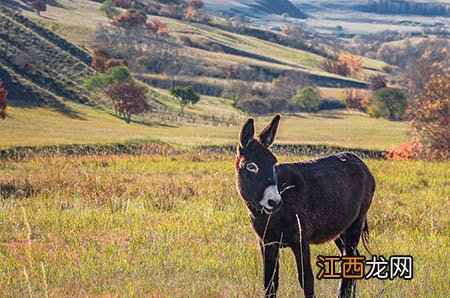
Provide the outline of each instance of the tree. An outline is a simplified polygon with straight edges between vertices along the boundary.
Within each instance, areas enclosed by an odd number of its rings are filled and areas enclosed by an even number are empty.
[[[404,115],[407,105],[407,101],[405,96],[400,89],[392,88],[384,88],[375,90],[374,95],[369,104],[368,111],[371,116],[388,118],[390,120],[399,120]]]
[[[450,156],[450,74],[433,74],[425,86],[423,94],[419,95],[415,100],[413,100],[410,107],[412,116],[410,123],[414,130],[419,142],[422,146],[424,150],[425,157],[433,159],[448,160]]]
[[[370,90],[376,90],[387,87],[387,80],[385,76],[383,75],[373,75],[369,77],[369,86]]]
[[[348,69],[349,69],[351,74],[356,76],[363,69],[362,60],[360,56],[358,56],[350,54],[341,54],[337,60],[343,64],[347,65]]]
[[[106,48],[102,47],[96,47],[91,49],[92,57],[92,61],[91,66],[98,71],[103,73],[106,69],[106,61],[110,59],[111,57],[109,52]]]
[[[94,92],[99,91],[103,92],[108,86],[114,83],[121,82],[127,82],[132,80],[132,76],[127,66],[116,66],[108,69],[105,74],[96,74],[87,79],[86,80],[83,85],[87,89]]]
[[[338,74],[342,76],[348,76],[352,73],[348,65],[344,62],[338,60],[330,59],[332,58],[328,58],[323,60],[319,66],[322,69],[328,72]]]
[[[0,81],[0,119],[5,119],[6,117],[7,99],[8,92],[4,86],[2,81]]]
[[[124,119],[126,123],[131,123],[131,116],[134,114],[138,114],[147,112],[150,108],[147,102],[147,98],[145,93],[145,89],[138,85],[133,81],[126,82],[117,82],[112,84],[107,87],[106,91],[106,95],[112,100],[114,109],[118,115]]]
[[[201,99],[198,95],[194,93],[192,87],[185,87],[183,88],[179,87],[175,87],[170,89],[170,92],[172,96],[174,96],[179,103],[180,105],[180,115],[184,115],[184,108],[189,104],[195,104]]]
[[[321,98],[318,92],[311,86],[306,86],[301,89],[299,89],[297,93],[292,99],[293,102],[297,103],[301,111],[309,112],[313,112],[318,111],[320,103]]]
[[[40,15],[41,12],[45,12],[47,8],[47,6],[44,0],[35,0],[31,3],[31,7],[35,10],[38,15]]]

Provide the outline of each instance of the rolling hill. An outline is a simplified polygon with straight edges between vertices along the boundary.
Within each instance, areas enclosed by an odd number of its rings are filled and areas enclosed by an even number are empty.
[[[304,19],[308,16],[288,0],[251,0],[237,1],[233,0],[229,1],[209,0],[204,1],[207,9],[214,11],[223,13],[225,15],[243,15],[252,18],[267,18],[271,15],[279,15],[286,14],[294,18]]]

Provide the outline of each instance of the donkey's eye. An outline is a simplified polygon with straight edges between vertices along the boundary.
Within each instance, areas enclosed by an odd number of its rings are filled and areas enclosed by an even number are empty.
[[[257,165],[254,163],[250,163],[246,165],[246,169],[251,172],[253,173],[257,173],[259,169]]]

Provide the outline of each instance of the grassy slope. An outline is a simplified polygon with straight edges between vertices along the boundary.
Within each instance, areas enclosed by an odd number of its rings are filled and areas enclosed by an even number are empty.
[[[231,144],[236,140],[240,124],[244,121],[244,117],[236,112],[228,103],[215,99],[205,98],[197,105],[186,111],[199,114],[229,117],[234,117],[237,121],[235,126],[217,126],[197,124],[181,124],[171,127],[159,125],[151,122],[152,118],[146,119],[146,124],[134,123],[129,125],[112,115],[90,107],[72,103],[67,103],[68,107],[72,110],[76,118],[70,117],[59,112],[45,108],[20,108],[12,107],[8,109],[10,117],[0,123],[3,133],[0,143],[0,148],[7,148],[13,146],[60,144],[77,143],[92,143],[113,142],[137,138],[146,138],[157,139],[183,145]],[[286,143],[329,144],[350,147],[360,147],[372,149],[387,149],[407,139],[408,129],[406,123],[394,122],[370,118],[363,114],[343,111],[335,113],[303,114],[287,117],[283,120],[279,136],[279,142]],[[264,125],[268,118],[262,118],[257,121],[260,128]],[[156,117],[162,115],[150,115]]]
[[[204,297],[262,297],[262,265],[257,242],[249,224],[244,206],[237,197],[234,184],[233,155],[200,156],[196,154],[184,154],[169,157],[149,156],[126,157],[122,156],[38,159],[20,163],[6,162],[0,164],[0,185],[7,186],[8,198],[0,201],[0,285],[2,295],[20,297],[32,295],[39,297],[49,296]],[[358,297],[445,297],[450,291],[448,280],[450,225],[446,206],[450,192],[448,164],[440,163],[372,161],[367,162],[376,177],[378,187],[368,218],[371,229],[371,250],[378,255],[411,254],[414,258],[414,277],[412,281],[397,279],[390,281],[371,280],[358,282]],[[281,256],[280,297],[296,297],[300,292],[292,254],[286,249]],[[337,281],[324,280],[316,282],[316,294],[320,297],[333,297],[338,289]],[[312,247],[314,261],[318,254],[337,255],[337,249],[332,243]],[[293,159],[280,156],[281,162]]]
[[[336,75],[324,72],[318,69],[322,57],[308,52],[287,47],[255,38],[250,36],[233,33],[205,25],[187,22],[169,18],[149,16],[151,18],[157,18],[168,24],[173,37],[186,36],[196,39],[202,39],[216,42],[246,52],[274,59],[282,63],[268,62],[243,56],[212,52],[194,48],[186,48],[190,55],[199,56],[217,65],[226,65],[236,63],[241,63],[279,69],[299,69],[309,73],[351,81],[355,79],[341,77]],[[58,24],[54,30],[71,41],[83,45],[92,45],[95,38],[95,28],[100,23],[107,23],[106,19],[99,10],[99,4],[84,0],[74,2],[66,0],[59,0],[64,8],[49,6],[48,11],[44,13],[45,18],[36,16],[33,12],[25,12],[26,16],[47,26]],[[364,66],[380,70],[383,63],[364,59]],[[82,23],[78,22],[80,18],[86,19]],[[368,74],[373,72],[368,70]]]

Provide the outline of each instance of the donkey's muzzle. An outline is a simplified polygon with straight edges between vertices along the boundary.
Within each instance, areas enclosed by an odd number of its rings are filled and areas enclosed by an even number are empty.
[[[262,200],[259,202],[261,206],[263,211],[269,214],[271,214],[279,210],[282,204],[281,196],[278,191],[278,189],[276,185],[271,185],[265,189]]]

